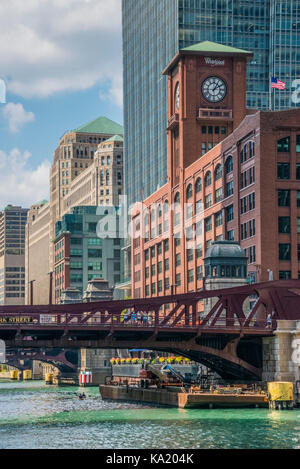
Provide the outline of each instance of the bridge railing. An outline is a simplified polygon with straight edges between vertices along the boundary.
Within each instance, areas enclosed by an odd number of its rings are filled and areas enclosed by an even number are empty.
[[[257,320],[253,318],[246,322],[245,319],[234,316],[229,317],[224,313],[216,317],[212,315],[200,316],[198,314],[186,312],[179,313],[175,311],[171,314],[155,311],[153,312],[133,311],[124,315],[123,311],[111,313],[106,311],[100,312],[95,312],[77,313],[42,314],[34,313],[29,316],[0,313],[0,327],[13,327],[27,329],[41,329],[66,328],[70,329],[74,328],[87,329],[120,327],[123,328],[151,329],[155,328],[166,329],[180,328],[191,329],[223,329],[227,328],[238,329],[264,329],[268,328],[272,329],[276,328],[276,319],[268,320],[264,316]]]

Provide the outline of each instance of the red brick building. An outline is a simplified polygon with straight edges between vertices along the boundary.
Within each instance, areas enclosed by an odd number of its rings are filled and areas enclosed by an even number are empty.
[[[205,42],[179,52],[164,71],[169,77],[168,160],[169,168],[168,182],[132,211],[133,238],[132,243],[132,292],[135,298],[193,291],[203,287],[203,258],[212,241],[226,239],[238,241],[248,254],[248,273],[257,281],[267,280],[271,270],[274,278],[299,278],[300,269],[300,109],[272,112],[247,111],[245,103],[246,97],[246,64],[252,53],[213,43]]]

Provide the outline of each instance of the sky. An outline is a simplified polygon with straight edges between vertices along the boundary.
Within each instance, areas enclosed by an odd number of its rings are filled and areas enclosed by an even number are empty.
[[[49,170],[55,149],[61,136],[67,131],[78,127],[100,116],[105,116],[121,124],[123,123],[122,97],[122,57],[121,0],[0,0],[0,209],[9,204],[20,205],[27,207],[43,199],[49,199]]]

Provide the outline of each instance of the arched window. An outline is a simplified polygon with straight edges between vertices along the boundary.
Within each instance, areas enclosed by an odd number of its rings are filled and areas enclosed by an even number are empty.
[[[104,172],[102,169],[100,172],[100,185],[104,185]]]
[[[159,203],[157,210],[157,219],[161,217],[162,213],[161,205]]]
[[[215,169],[215,180],[219,180],[222,176],[222,168],[221,164],[218,164]]]
[[[233,170],[233,159],[231,155],[227,158],[227,159],[225,163],[225,170],[226,174],[228,174],[232,172]]]
[[[189,184],[186,191],[186,199],[188,200],[192,197],[193,193],[192,184]]]
[[[178,191],[175,195],[174,200],[175,204],[179,204],[180,202],[180,194]]]
[[[205,187],[209,187],[211,184],[211,173],[212,172],[208,171],[205,176]]]
[[[280,152],[289,152],[290,150],[290,137],[286,137],[277,141],[277,151]]]
[[[198,193],[202,190],[202,182],[201,178],[197,178],[195,186],[195,190],[197,194]]]

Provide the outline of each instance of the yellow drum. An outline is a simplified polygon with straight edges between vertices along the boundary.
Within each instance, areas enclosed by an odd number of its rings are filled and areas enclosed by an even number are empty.
[[[270,408],[275,409],[293,408],[293,403],[294,399],[293,392],[293,382],[268,382],[269,406]]]
[[[45,375],[45,383],[48,384],[53,384],[53,375],[54,374],[48,373],[46,374]]]
[[[32,370],[24,370],[23,375],[23,379],[26,380],[32,380]]]
[[[11,370],[10,373],[10,379],[13,380],[17,380],[18,378],[18,371],[16,370]]]

